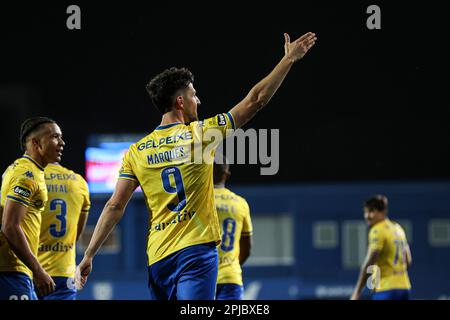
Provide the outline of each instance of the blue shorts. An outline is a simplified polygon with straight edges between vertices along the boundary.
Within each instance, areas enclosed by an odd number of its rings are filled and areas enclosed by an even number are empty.
[[[30,277],[26,274],[21,272],[0,272],[0,300],[37,300],[37,297],[34,288],[33,282]]]
[[[373,293],[372,298],[372,300],[410,300],[410,290],[402,289],[394,289],[396,290],[391,290]]]
[[[51,277],[54,281],[56,286],[55,291],[48,295],[47,296],[39,297],[40,300],[76,300],[77,289],[75,289],[74,278],[62,277]]]
[[[236,284],[217,284],[216,300],[243,300],[243,296],[244,290],[243,286]]]
[[[152,300],[214,300],[215,296],[216,285],[218,269],[218,253],[215,243],[210,243],[191,246],[180,250],[157,262],[148,267],[149,280],[148,285],[150,292],[150,296]]]

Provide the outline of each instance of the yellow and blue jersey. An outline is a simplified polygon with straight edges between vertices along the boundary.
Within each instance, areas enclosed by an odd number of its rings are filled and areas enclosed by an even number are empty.
[[[408,245],[405,233],[403,229],[399,224],[388,219],[386,219],[372,226],[369,232],[369,250],[377,250],[379,255],[376,263],[379,269],[380,274],[379,275],[380,280],[379,287],[374,290],[377,292],[398,289],[410,289],[411,286],[407,270],[407,256],[406,249]]]
[[[230,113],[216,115],[203,121],[195,121],[189,124],[177,123],[157,127],[154,131],[130,147],[124,157],[118,179],[128,179],[138,182],[142,189],[150,215],[147,242],[148,265],[150,265],[183,248],[194,245],[211,242],[220,242],[220,230],[214,202],[213,165],[215,150],[219,144],[234,128],[234,121]]]
[[[76,263],[75,259],[76,253],[76,239],[80,215],[85,215],[89,213],[90,203],[88,185],[82,176],[58,164],[48,164],[45,170],[45,179],[48,195],[48,201],[42,214],[42,220],[38,253],[38,259],[45,271],[52,277],[68,277],[73,278],[75,273]]]
[[[26,214],[20,225],[23,231],[29,246],[33,254],[37,257],[41,223],[41,215],[47,202],[47,191],[44,176],[44,168],[28,155],[24,155],[7,168],[2,177],[1,194],[1,205],[4,209],[6,201],[11,201],[19,203],[27,208]],[[32,278],[32,272],[15,254],[9,245],[7,240],[2,232],[0,232],[0,272],[22,272]]]
[[[220,223],[222,240],[218,250],[219,254],[219,261],[218,284],[234,284],[243,285],[242,278],[242,269],[239,261],[240,247],[240,240],[241,236],[252,236],[252,226],[249,207],[245,199],[237,195],[228,189],[223,187],[214,188],[216,208]]]

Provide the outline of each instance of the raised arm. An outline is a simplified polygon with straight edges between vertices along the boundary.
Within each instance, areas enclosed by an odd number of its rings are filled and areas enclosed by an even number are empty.
[[[292,42],[290,42],[290,36],[286,33],[284,34],[285,40],[285,54],[279,63],[275,67],[270,74],[263,79],[254,86],[243,100],[230,110],[235,122],[236,128],[243,126],[246,123],[260,110],[267,104],[278,89],[294,63],[302,58],[314,44],[317,39],[315,33],[309,32]]]
[[[92,237],[82,260],[77,268],[75,278],[77,288],[81,289],[85,284],[89,275],[92,270],[92,262],[94,257],[108,236],[122,217],[126,207],[134,191],[139,186],[136,181],[119,179],[113,194],[106,204],[97,223]]]

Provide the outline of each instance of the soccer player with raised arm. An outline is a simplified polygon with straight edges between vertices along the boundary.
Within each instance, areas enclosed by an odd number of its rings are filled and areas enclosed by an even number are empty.
[[[76,300],[76,290],[74,282],[74,278],[76,266],[76,243],[83,231],[86,223],[90,206],[89,192],[87,183],[82,176],[69,169],[62,166],[58,163],[49,163],[45,169],[45,178],[48,194],[48,202],[42,215],[42,219],[39,248],[38,251],[38,258],[42,266],[45,270],[52,278],[56,285],[55,291],[47,296],[38,297],[44,300]]]
[[[47,190],[44,177],[44,169],[48,163],[60,161],[64,144],[60,128],[53,120],[43,117],[34,117],[26,120],[21,124],[20,142],[24,155],[8,167],[2,177],[1,196],[0,268],[0,300],[37,300],[35,289],[39,295],[44,296],[54,291],[55,283],[39,262],[37,257],[41,224],[41,216],[47,201]]]
[[[411,253],[404,230],[399,224],[391,220],[387,217],[388,209],[388,201],[386,197],[381,195],[377,195],[364,202],[364,213],[365,219],[370,228],[368,239],[369,242],[367,255],[361,269],[358,281],[351,299],[358,300],[363,290],[368,278],[372,273],[373,300],[409,300],[411,285],[408,275],[407,268],[411,265],[412,261]],[[374,266],[376,267],[369,273],[368,267]]]
[[[224,164],[214,163],[214,188],[216,208],[219,219],[219,224],[221,228],[221,243],[218,250],[219,256],[218,277],[216,295],[216,300],[242,300],[244,291],[241,265],[249,258],[252,242],[252,226],[249,207],[245,199],[234,193],[225,187],[225,183],[231,174],[228,164],[223,160]]]
[[[314,33],[308,33],[291,43],[289,36],[285,34],[284,56],[270,73],[250,90],[246,97],[229,111],[200,122],[197,115],[197,106],[201,103],[193,85],[194,79],[192,73],[187,69],[170,68],[155,76],[146,87],[152,101],[162,114],[161,124],[147,136],[131,146],[125,155],[115,191],[103,210],[83,259],[77,268],[76,281],[79,288],[84,285],[92,269],[92,261],[99,248],[121,218],[128,202],[137,186],[141,186],[150,214],[147,244],[148,267],[150,295],[152,299],[211,300],[215,298],[218,262],[217,245],[220,241],[220,228],[214,201],[213,174],[213,162],[215,149],[223,138],[233,130],[242,126],[268,103],[279,87],[295,62],[301,59],[315,43],[316,37]],[[197,155],[199,149],[201,154],[200,161]]]

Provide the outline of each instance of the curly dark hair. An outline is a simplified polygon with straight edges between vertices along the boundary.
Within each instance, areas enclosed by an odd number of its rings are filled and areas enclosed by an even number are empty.
[[[22,151],[25,151],[26,147],[26,141],[29,135],[36,131],[40,128],[40,126],[46,123],[56,123],[54,120],[46,117],[34,117],[26,119],[21,125],[20,132],[20,146]]]
[[[370,211],[386,211],[388,208],[388,200],[386,196],[382,195],[375,195],[370,198],[364,202],[364,207],[368,209]]]
[[[194,82],[194,75],[186,68],[179,68],[174,67],[165,70],[153,78],[146,86],[147,91],[149,94],[153,104],[155,105],[162,114],[171,111],[175,94],[178,90],[187,88],[189,84]]]

